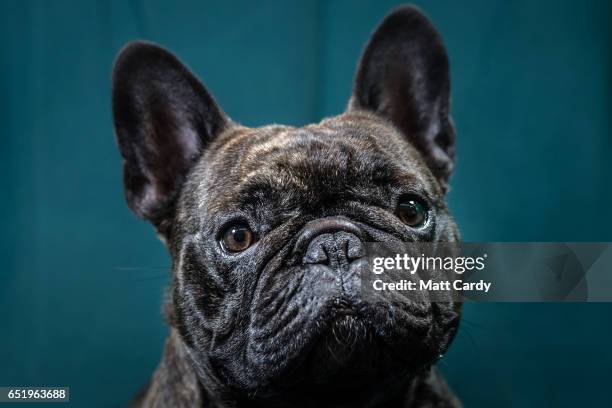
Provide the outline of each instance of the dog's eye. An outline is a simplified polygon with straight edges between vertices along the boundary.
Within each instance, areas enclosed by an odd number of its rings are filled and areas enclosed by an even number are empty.
[[[420,200],[411,196],[410,198],[402,199],[398,204],[397,212],[398,216],[403,223],[412,227],[420,227],[426,223],[428,214],[426,205]]]
[[[247,224],[240,223],[238,224],[231,225],[225,229],[221,236],[221,245],[224,250],[228,252],[240,252],[245,250],[251,246],[253,242],[253,233]]]

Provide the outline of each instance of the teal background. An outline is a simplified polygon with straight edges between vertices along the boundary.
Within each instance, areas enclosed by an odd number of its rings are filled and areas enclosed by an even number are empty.
[[[172,50],[200,76],[229,115],[239,122],[254,126],[275,122],[301,125],[341,112],[349,96],[355,63],[370,31],[395,3],[391,1],[232,2],[180,1],[4,1],[0,3],[0,170],[2,233],[0,237],[0,385],[51,385],[72,387],[72,406],[94,407],[123,406],[146,380],[158,362],[166,330],[160,311],[162,292],[168,281],[168,257],[152,228],[132,215],[123,200],[119,156],[114,142],[110,106],[110,76],[114,56],[125,42],[138,38],[156,41]],[[612,3],[604,1],[419,1],[444,36],[452,64],[453,112],[458,132],[458,164],[449,201],[466,241],[612,241],[611,185],[612,51]],[[608,406],[612,349],[612,304],[469,304],[465,309],[465,320],[454,346],[439,365],[467,407],[541,407]]]

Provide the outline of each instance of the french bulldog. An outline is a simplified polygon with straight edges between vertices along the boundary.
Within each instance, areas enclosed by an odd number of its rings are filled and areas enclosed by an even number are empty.
[[[459,233],[444,200],[455,157],[454,128],[449,113],[449,63],[442,40],[430,21],[417,9],[406,5],[391,12],[373,33],[358,64],[352,96],[344,113],[301,128],[276,124],[252,129],[230,120],[203,85],[171,52],[148,42],[130,42],[118,55],[113,71],[112,101],[116,135],[122,159],[126,201],[135,214],[153,224],[172,257],[172,280],[165,309],[170,330],[161,362],[149,383],[133,403],[140,407],[457,407],[461,405],[433,366],[448,348],[459,326],[460,302],[430,302],[426,301],[401,303],[364,298],[360,289],[360,275],[367,266],[365,242],[457,242]]]

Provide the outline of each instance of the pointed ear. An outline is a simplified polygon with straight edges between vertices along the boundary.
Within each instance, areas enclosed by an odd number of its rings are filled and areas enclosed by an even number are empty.
[[[229,126],[230,122],[203,86],[179,60],[166,50],[156,45],[143,42],[134,42],[127,45],[120,53],[114,66],[112,95],[114,122],[119,148],[123,159],[125,195],[129,206],[139,217],[152,221],[162,236],[168,235],[176,200],[187,173],[213,138]]]
[[[454,139],[454,129],[449,115],[450,93],[449,63],[441,38],[431,23],[418,9],[409,6],[399,8],[388,15],[374,33],[362,56],[359,64],[349,109],[363,109],[373,111],[391,121],[420,152],[433,173],[445,189],[454,165],[455,148]]]

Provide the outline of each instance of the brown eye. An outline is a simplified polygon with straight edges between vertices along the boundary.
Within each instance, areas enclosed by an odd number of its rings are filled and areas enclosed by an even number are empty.
[[[425,224],[427,217],[427,211],[426,206],[422,202],[418,200],[413,198],[409,198],[399,202],[397,210],[398,216],[403,223],[409,226],[414,227],[419,227]]]
[[[242,223],[229,226],[223,233],[221,236],[221,244],[223,249],[228,252],[240,252],[245,250],[251,246],[253,242],[253,234],[248,225]]]

